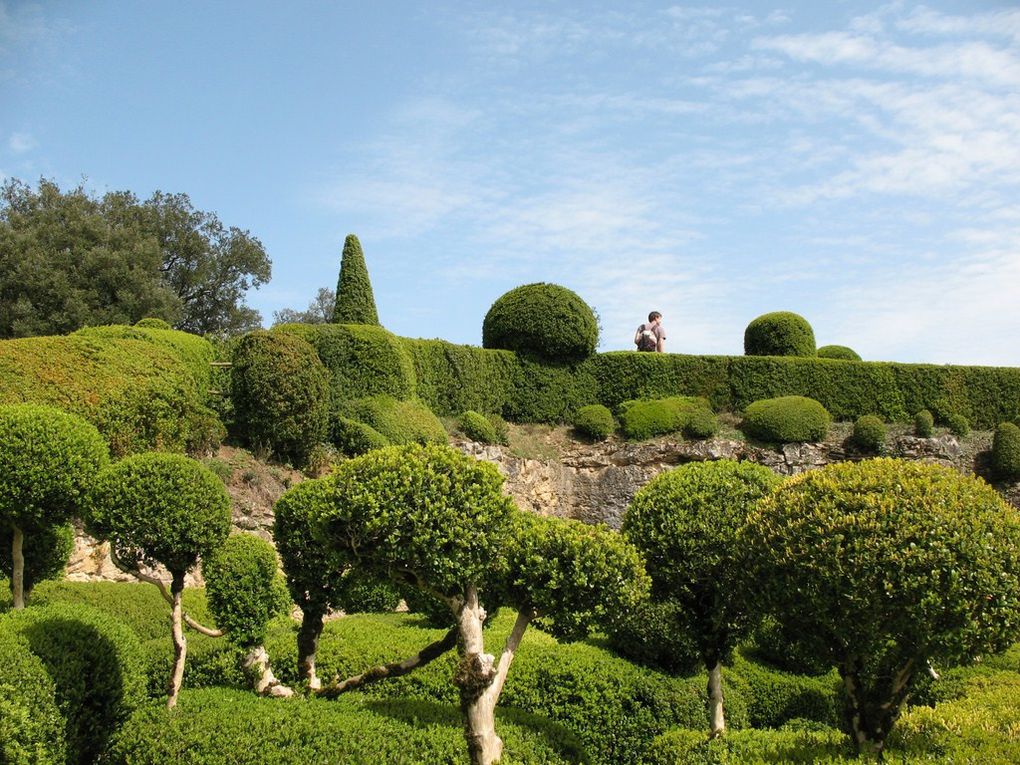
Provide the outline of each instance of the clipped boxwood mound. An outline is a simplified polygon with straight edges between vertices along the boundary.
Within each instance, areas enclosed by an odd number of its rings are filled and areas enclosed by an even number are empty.
[[[598,342],[598,325],[593,311],[576,293],[562,286],[546,283],[535,283],[517,287],[507,292],[495,301],[484,318],[482,332],[482,344],[484,348],[501,349],[533,354],[552,360],[566,361],[583,359],[593,354]]]
[[[925,409],[920,411],[915,415],[914,422],[914,427],[915,435],[919,437],[928,438],[932,436],[934,425],[934,418],[930,411]]]
[[[419,402],[409,400],[403,401],[384,394],[380,394],[348,402],[341,407],[340,415],[368,424],[392,444],[425,443],[447,443],[448,439],[445,429],[436,416],[425,406]]]
[[[821,441],[826,437],[831,416],[820,403],[812,399],[800,396],[787,396],[754,402],[745,409],[743,427],[748,434],[762,441],[780,443]]]
[[[713,434],[719,428],[707,400],[694,397],[671,397],[658,399],[626,401],[619,406],[619,417],[622,431],[627,438],[633,440],[643,440],[659,435],[690,430],[690,437],[706,437]]]
[[[185,691],[172,714],[156,703],[142,708],[129,720],[117,738],[110,761],[114,765],[163,765],[170,762],[185,765],[306,765],[310,763],[348,763],[352,765],[381,765],[385,763],[468,763],[459,709],[453,705],[409,700],[369,701],[350,696],[338,700],[298,699],[284,702],[226,689]],[[497,710],[497,729],[505,744],[504,763],[530,764],[581,763],[587,759],[576,738],[557,725],[518,712]]]
[[[103,753],[110,737],[117,728],[145,698],[144,656],[137,636],[124,624],[107,614],[84,605],[63,603],[10,612],[0,618],[0,633],[9,632],[20,637],[33,655],[39,659],[54,686],[56,703],[64,719],[69,763],[92,763]]]
[[[334,416],[331,422],[330,437],[332,442],[343,455],[351,457],[363,454],[373,449],[382,448],[392,444],[388,439],[372,427],[364,423],[342,416]]]
[[[10,622],[0,619],[0,664],[3,668],[0,678],[0,762],[12,765],[65,765],[66,749],[64,733],[65,722],[56,702],[56,688],[42,661],[31,653],[27,640],[10,626]]]
[[[0,341],[0,403],[36,403],[57,406],[80,416],[94,424],[107,441],[114,456],[155,449],[182,451],[197,443],[206,443],[214,438],[219,422],[203,404],[192,371],[178,356],[161,345],[147,340],[106,338],[71,335],[39,337]]]
[[[468,439],[483,444],[496,444],[499,440],[496,430],[492,423],[482,414],[473,410],[464,411],[458,420],[458,426]]]
[[[798,730],[753,730],[731,731],[723,738],[708,740],[703,731],[676,729],[656,738],[653,748],[654,754],[648,765],[702,765],[706,763],[721,763],[747,765],[774,763],[814,765],[822,763],[855,763],[860,762],[849,748],[846,735],[833,728]]]
[[[380,326],[349,324],[283,324],[273,328],[272,332],[299,336],[314,347],[324,365],[330,371],[330,382],[333,405],[375,394],[386,394],[400,399],[412,398],[416,393],[416,375],[411,356],[401,339]]]
[[[578,410],[573,423],[576,430],[591,439],[601,441],[609,437],[615,431],[616,423],[611,411],[606,407],[600,404],[591,404]]]
[[[863,451],[873,454],[879,454],[883,451],[886,437],[886,428],[882,419],[874,415],[862,415],[854,424],[851,440],[854,445]]]
[[[997,428],[994,435],[991,456],[991,464],[994,475],[998,478],[1008,480],[1020,478],[1020,427],[1011,422],[1003,422]]]
[[[810,357],[816,356],[815,334],[806,319],[796,313],[780,311],[761,315],[750,322],[745,330],[744,339],[745,356],[787,356]]]
[[[862,361],[861,357],[852,349],[846,346],[840,345],[825,345],[817,349],[817,357],[822,358],[853,361]]]

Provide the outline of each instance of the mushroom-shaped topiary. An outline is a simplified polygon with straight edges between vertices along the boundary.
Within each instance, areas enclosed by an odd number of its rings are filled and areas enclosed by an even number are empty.
[[[598,340],[598,323],[592,309],[573,291],[555,284],[536,283],[517,287],[504,294],[493,303],[483,321],[482,342],[484,348],[502,349],[535,354],[546,359],[568,361],[584,359],[594,353]]]
[[[162,563],[172,576],[169,597],[172,608],[172,629],[175,654],[174,666],[168,688],[168,707],[175,706],[183,677],[186,652],[181,599],[185,575],[201,557],[207,557],[226,540],[230,523],[230,501],[224,486],[218,477],[198,462],[182,455],[159,453],[144,453],[127,458],[105,469],[97,478],[88,499],[87,525],[92,534],[111,543],[111,554],[119,567],[152,582],[165,592],[165,584],[140,569]]]
[[[782,311],[764,314],[751,321],[745,330],[744,341],[745,356],[790,356],[811,357],[816,355],[815,337],[812,328],[805,318],[795,313]]]
[[[840,345],[828,345],[817,348],[817,357],[840,360],[861,361],[861,357],[852,349],[846,346]]]

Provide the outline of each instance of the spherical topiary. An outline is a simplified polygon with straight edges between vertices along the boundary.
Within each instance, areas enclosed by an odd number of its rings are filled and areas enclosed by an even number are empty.
[[[860,355],[850,348],[842,345],[828,345],[817,348],[817,356],[821,358],[855,361],[862,361]]]
[[[446,431],[441,422],[424,404],[413,400],[403,401],[384,394],[380,394],[345,403],[342,408],[343,415],[369,425],[393,444],[422,443],[447,443],[448,439]]]
[[[687,412],[681,431],[685,437],[693,439],[705,439],[713,437],[719,431],[719,422],[717,417],[708,407],[697,407]]]
[[[533,353],[550,359],[573,360],[588,357],[594,352],[598,342],[598,325],[594,312],[575,292],[561,286],[545,283],[522,285],[507,292],[494,302],[483,320],[483,347]]]
[[[496,431],[492,424],[484,415],[472,410],[468,410],[462,413],[458,421],[458,426],[468,439],[479,443],[488,444],[496,444],[498,437]]]
[[[47,579],[62,578],[75,545],[74,528],[70,523],[38,527],[30,527],[25,530],[25,537],[28,542],[24,547],[24,592],[26,599],[36,584]],[[0,572],[11,573],[13,564],[12,557],[12,532],[8,527],[0,526]]]
[[[276,551],[270,543],[251,534],[230,535],[223,545],[215,549],[203,562],[202,569],[206,584],[207,597],[218,627],[224,630],[231,641],[243,647],[255,647],[264,641],[269,620],[285,610],[289,602],[285,586],[277,571]]]
[[[924,438],[931,438],[934,426],[934,418],[931,412],[924,408],[915,415],[914,423],[915,435]]]
[[[994,474],[999,478],[1009,480],[1020,478],[1020,427],[1010,421],[999,424],[994,434],[991,458],[991,463]]]
[[[675,599],[654,597],[641,603],[618,619],[610,623],[607,629],[608,646],[617,655],[639,664],[677,675],[691,675],[702,666],[700,650],[690,631],[677,627],[685,621],[684,608]]]
[[[279,455],[303,462],[314,447],[325,438],[328,423],[329,391],[327,373],[314,349],[301,338],[285,333],[257,331],[244,336],[238,343],[234,353],[231,388],[237,427],[252,446],[266,446]]]
[[[370,450],[387,446],[392,442],[368,424],[345,417],[335,415],[331,424],[331,441],[343,455],[351,457],[363,454]]]
[[[5,669],[0,675],[0,763],[58,765],[66,761],[65,721],[57,704],[55,684],[42,661],[32,653],[26,637],[9,628],[0,628],[0,665]]]
[[[594,440],[604,440],[615,431],[616,423],[611,411],[606,407],[600,404],[593,404],[582,407],[577,412],[574,419],[574,427],[582,434]]]
[[[743,426],[748,434],[763,441],[780,443],[821,441],[826,437],[831,417],[820,403],[810,398],[798,396],[787,396],[757,401],[747,407],[744,414]]]
[[[373,292],[360,242],[353,233],[346,237],[343,249],[332,321],[337,324],[355,324],[378,325],[379,323]]]
[[[169,330],[174,328],[169,323],[162,319],[151,317],[146,317],[136,322],[134,326],[141,328],[160,329]]]
[[[885,423],[875,415],[863,415],[855,422],[851,439],[854,445],[864,451],[872,453],[880,453],[884,447],[886,432]]]
[[[745,330],[744,341],[745,356],[795,356],[808,357],[816,355],[815,339],[813,331],[808,321],[796,313],[782,311],[764,314],[751,321]]]
[[[947,416],[946,421],[947,426],[952,434],[962,438],[967,436],[970,432],[970,425],[968,420],[964,415],[957,413],[952,413]]]

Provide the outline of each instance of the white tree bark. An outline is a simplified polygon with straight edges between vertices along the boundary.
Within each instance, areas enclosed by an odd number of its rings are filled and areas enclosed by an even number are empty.
[[[17,610],[25,609],[24,588],[24,564],[23,545],[24,535],[22,529],[15,524],[13,528],[12,551],[12,578],[13,608]]]
[[[725,732],[724,702],[722,684],[722,667],[721,662],[717,661],[714,667],[709,670],[708,681],[708,691],[710,722],[710,738],[717,738],[723,736]]]
[[[255,676],[254,687],[258,694],[281,698],[293,697],[293,690],[283,684],[277,679],[272,671],[268,653],[262,644],[252,649],[243,661],[244,669]]]
[[[182,594],[184,586],[184,578],[183,573],[174,573],[171,589],[172,599],[172,632],[174,648],[174,663],[168,687],[168,694],[167,709],[175,708],[182,684],[187,650],[186,640],[183,629],[182,608]]]

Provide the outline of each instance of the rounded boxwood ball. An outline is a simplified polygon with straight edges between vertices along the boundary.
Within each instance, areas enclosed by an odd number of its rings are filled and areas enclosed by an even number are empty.
[[[602,404],[590,404],[579,409],[574,418],[574,427],[580,432],[591,439],[600,441],[606,439],[614,432],[616,425],[612,412]]]
[[[826,437],[830,420],[830,415],[821,403],[813,399],[799,396],[786,396],[777,398],[757,401],[748,406],[745,411],[743,425],[748,434],[763,441],[781,443],[821,441]]]
[[[745,330],[744,341],[745,356],[788,356],[811,357],[816,355],[815,337],[812,328],[805,318],[795,313],[782,311],[764,314],[751,321]]]
[[[934,425],[934,418],[931,412],[924,408],[915,415],[915,433],[917,437],[929,438],[932,436]]]
[[[817,348],[817,356],[821,358],[855,361],[862,361],[861,357],[852,349],[846,346],[840,345],[827,345]]]
[[[877,415],[864,415],[855,422],[851,440],[858,448],[871,453],[880,453],[884,447],[886,432],[885,423]]]
[[[1020,478],[1020,427],[1011,422],[1004,422],[997,427],[993,439],[991,462],[994,474],[999,478],[1006,479],[1013,479]]]
[[[593,310],[573,291],[555,284],[536,283],[521,286],[511,290],[496,300],[486,315],[483,323],[482,342],[484,348],[529,352],[551,359],[571,360],[584,358],[593,354],[598,342],[598,325]]]

